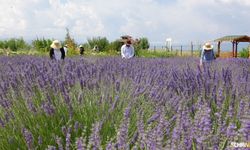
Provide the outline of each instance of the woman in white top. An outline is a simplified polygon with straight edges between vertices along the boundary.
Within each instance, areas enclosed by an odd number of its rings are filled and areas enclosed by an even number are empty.
[[[51,45],[50,53],[50,57],[51,59],[60,60],[65,58],[65,53],[64,49],[61,45],[61,44],[58,40],[54,40]]]
[[[132,43],[130,39],[128,39],[125,44],[121,47],[121,54],[122,58],[128,59],[134,57],[134,46],[133,48]]]

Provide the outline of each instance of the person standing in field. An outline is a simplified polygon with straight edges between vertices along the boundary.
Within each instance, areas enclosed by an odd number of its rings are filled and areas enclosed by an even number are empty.
[[[51,46],[50,53],[50,58],[53,60],[60,60],[65,58],[65,53],[64,49],[61,45],[61,44],[58,40],[54,40],[51,45],[50,48]]]
[[[84,53],[84,48],[81,44],[79,47],[80,51],[80,55],[83,55]]]
[[[216,59],[213,48],[213,45],[211,43],[207,42],[208,43],[205,43],[202,49],[200,60],[200,65],[202,65],[207,62],[211,62]]]
[[[121,50],[121,54],[122,58],[128,59],[134,57],[134,52],[135,54],[134,48],[132,44],[131,39],[127,39],[124,45],[122,45]]]
[[[66,57],[67,53],[68,47],[66,43],[63,48],[64,48],[65,55]]]

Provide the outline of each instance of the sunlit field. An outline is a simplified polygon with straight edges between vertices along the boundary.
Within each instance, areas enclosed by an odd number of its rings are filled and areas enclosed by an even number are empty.
[[[93,57],[77,57],[67,58],[63,61],[52,61],[48,57],[26,56],[16,56],[12,57],[0,56],[0,150],[23,149],[56,149],[63,150],[76,149],[80,150],[85,149],[162,149],[166,150],[201,149],[231,149],[234,143],[250,142],[250,59],[233,58],[229,59],[216,59],[213,63],[199,66],[199,58],[187,57],[165,58],[136,58],[125,60],[118,57],[107,57],[103,58]]]

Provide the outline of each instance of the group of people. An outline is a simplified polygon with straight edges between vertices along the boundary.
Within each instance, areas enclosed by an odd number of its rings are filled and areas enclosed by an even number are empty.
[[[203,65],[205,63],[211,63],[214,59],[215,61],[216,57],[213,49],[213,45],[210,43],[208,42],[204,44],[202,48],[200,60],[200,65]],[[124,45],[121,48],[121,54],[122,58],[128,59],[134,57],[135,52],[134,51],[134,46],[133,48],[132,43],[130,39],[126,40]]]
[[[50,46],[51,47],[50,50],[50,58],[52,59],[59,60],[64,59],[67,53],[68,49],[68,48],[67,44],[62,47],[61,43],[59,42],[61,41],[55,40],[54,40]],[[84,53],[84,48],[81,44],[79,47],[80,53],[80,55],[83,55]]]
[[[52,59],[59,60],[64,59],[67,53],[68,48],[65,44],[63,48],[59,40],[54,40],[51,45],[50,48],[51,46],[50,53],[50,58]],[[132,44],[132,40],[131,39],[127,39],[124,44],[123,46],[122,44],[121,50],[121,54],[122,58],[127,59],[134,57],[135,51],[134,53],[134,48]],[[79,47],[80,53],[80,55],[83,55],[84,53],[84,48],[81,44]]]
[[[63,48],[58,40],[54,40],[52,44],[51,45],[50,54],[50,58],[53,59],[57,60],[64,59],[67,53],[67,46],[66,44]],[[208,41],[207,44],[206,42],[202,48],[202,50],[200,60],[200,65],[204,65],[202,64],[207,63],[211,62],[216,59],[215,53],[214,53],[213,49],[213,45],[211,45]],[[126,39],[126,41],[124,41],[124,43],[121,48],[121,57],[125,59],[129,59],[134,57],[135,56],[135,52],[134,48],[132,44],[132,39]],[[84,53],[84,48],[81,44],[79,47],[80,51],[80,55],[83,55]]]

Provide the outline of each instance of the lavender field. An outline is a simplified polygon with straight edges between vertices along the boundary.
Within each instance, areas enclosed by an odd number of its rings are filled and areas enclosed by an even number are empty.
[[[231,142],[250,142],[250,59],[218,59],[209,66],[198,66],[199,58],[174,58],[156,59],[136,58],[129,60],[124,60],[118,57],[96,58],[68,58],[64,61],[51,61],[46,57],[24,56],[7,57],[1,56],[0,61],[0,149],[4,150],[15,149],[56,149],[63,150],[76,149],[80,150],[85,149],[148,149],[153,150],[158,149],[171,150],[195,149],[199,150],[204,149],[231,149]]]

